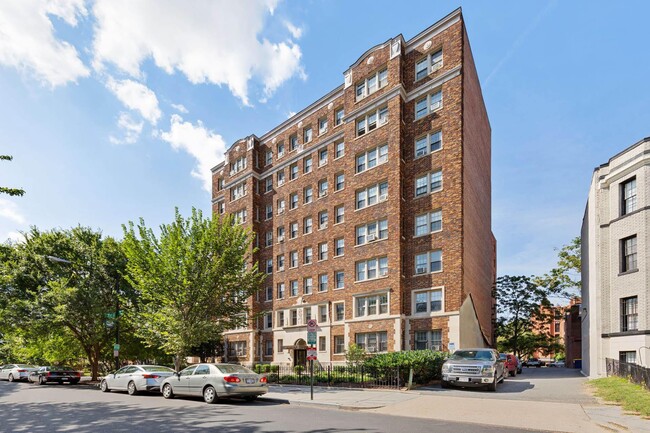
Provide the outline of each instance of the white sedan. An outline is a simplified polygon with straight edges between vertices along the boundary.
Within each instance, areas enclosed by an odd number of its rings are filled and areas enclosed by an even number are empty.
[[[160,391],[161,384],[164,379],[174,374],[174,370],[168,367],[152,365],[129,365],[122,368],[113,373],[109,374],[103,378],[100,384],[101,391],[106,392],[113,390],[127,391],[129,395],[134,395],[141,391]]]
[[[23,364],[7,364],[0,367],[0,379],[7,380],[11,382],[22,380],[28,380],[29,374],[34,371],[38,371],[38,367],[33,365]]]

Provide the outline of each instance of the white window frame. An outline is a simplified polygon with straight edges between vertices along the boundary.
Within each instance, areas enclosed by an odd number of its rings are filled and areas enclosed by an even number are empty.
[[[388,144],[386,143],[367,150],[355,157],[355,173],[358,174],[365,172],[383,164],[388,161]],[[371,164],[375,165],[370,166]]]
[[[356,210],[360,210],[378,204],[388,199],[388,181],[386,180],[356,191],[355,196],[355,206]],[[364,202],[363,206],[359,205],[360,201]],[[369,202],[375,200],[371,203]]]
[[[415,121],[423,118],[430,114],[435,112],[443,108],[443,95],[441,88],[421,98],[415,100]],[[422,111],[418,111],[418,105],[424,102],[426,105],[426,110]]]
[[[344,270],[337,270],[335,271],[334,272],[334,290],[341,290],[345,288],[345,274]],[[341,281],[342,282],[342,286],[338,288],[339,278],[338,280],[339,273],[343,277]]]
[[[273,299],[273,287],[271,286],[267,286],[265,289],[265,302],[272,301]]]
[[[308,276],[303,278],[303,294],[312,294],[313,292],[313,278],[312,276]]]
[[[309,234],[313,232],[313,218],[310,216],[303,218],[303,234]]]
[[[305,265],[312,264],[313,262],[313,249],[310,245],[309,247],[304,247],[303,250],[303,264]]]
[[[290,297],[294,297],[298,296],[299,289],[298,288],[298,280],[290,280],[289,284],[290,288],[290,292],[289,295]]]
[[[442,329],[434,329],[436,330],[431,330],[415,331],[414,335],[414,339],[413,350],[427,350],[442,351]],[[418,333],[426,333],[426,340],[418,340]],[[421,341],[426,341],[426,348],[418,348],[417,346],[418,342],[423,342]],[[441,339],[437,340],[433,339],[433,333],[439,333]],[[437,341],[439,341],[439,344],[433,344]]]
[[[380,127],[388,122],[388,106],[383,106],[385,107],[380,108],[375,111],[367,113],[365,116],[357,118],[355,121],[355,125],[356,135],[358,137],[362,136]],[[363,133],[361,130],[360,125],[363,125]]]
[[[327,148],[325,148],[318,151],[318,160],[319,158],[318,166],[321,167],[327,164],[328,162],[328,152]]]
[[[334,113],[334,115],[335,127],[340,125],[344,123],[345,112],[343,107],[339,107],[341,108],[336,109]],[[340,117],[339,113],[341,113]]]
[[[387,352],[388,348],[388,344],[387,331],[378,331],[374,332],[355,333],[355,344],[361,347],[368,353],[382,353]],[[375,340],[377,343],[377,347],[373,347],[369,345],[369,335],[375,334]],[[363,336],[364,342],[360,344],[359,341],[358,336]],[[384,350],[380,350],[381,346],[384,342],[387,348]]]
[[[335,158],[333,159],[338,159],[344,156],[345,154],[345,143],[344,141],[340,141],[336,143],[335,144]]]
[[[323,273],[318,275],[318,291],[319,293],[326,292],[329,290],[329,278],[327,273]]]
[[[342,172],[338,172],[340,173],[335,174],[335,191],[340,191],[344,189],[345,187],[345,174]],[[343,179],[339,183],[339,178]]]
[[[354,309],[353,313],[355,318],[368,317],[377,317],[388,316],[390,313],[390,295],[388,291],[380,293],[357,295],[353,297],[354,301]],[[372,305],[374,308],[374,313],[369,312]],[[386,302],[382,304],[381,299],[385,298]],[[382,306],[385,307],[385,311],[381,312]],[[362,309],[363,313],[359,314]]]
[[[230,193],[231,202],[237,200],[246,196],[247,194],[247,189],[245,181],[244,181],[230,188]]]
[[[333,354],[340,355],[345,353],[345,336],[341,335],[336,335],[332,337],[334,342],[333,347]],[[339,342],[343,344],[338,345]],[[341,349],[340,351],[338,350]]]
[[[442,137],[442,130],[438,130],[419,137],[415,139],[414,144],[414,160],[431,154],[437,152],[441,150],[443,146]],[[422,142],[426,143],[422,149],[418,150],[418,145]],[[439,143],[435,149],[431,147],[433,143]]]
[[[290,239],[294,239],[297,238],[299,231],[299,227],[298,222],[294,221],[295,222],[290,223]],[[295,231],[294,229],[295,227]]]
[[[412,315],[439,315],[445,313],[445,295],[444,286],[437,287],[433,287],[426,289],[421,289],[413,290],[411,298],[412,300]],[[417,311],[417,304],[418,306],[417,297],[420,294],[426,294],[426,299],[425,303],[426,308],[425,311]],[[440,299],[434,302],[440,302],[440,310],[431,310],[432,297],[434,293],[440,293]]]
[[[415,180],[414,196],[417,198],[441,191],[443,188],[443,183],[444,179],[442,169],[438,169],[421,176],[418,176]],[[424,187],[417,184],[423,181],[426,182],[426,190],[418,194],[418,190]],[[440,183],[440,186],[434,189],[432,186],[433,181]]]
[[[388,67],[386,66],[377,70],[375,73],[368,76],[362,81],[356,84],[355,89],[355,97],[357,102],[385,87],[388,85]],[[374,88],[371,91],[370,85],[373,81],[375,84]],[[359,89],[361,89],[361,94],[359,94]],[[384,78],[380,78],[383,74]]]
[[[375,257],[368,259],[355,262],[355,281],[358,282],[371,281],[386,277],[388,274],[388,260],[387,256],[382,256],[378,257]],[[363,269],[363,278],[359,278],[360,274],[360,265]],[[375,276],[369,277],[371,270]],[[381,266],[383,261],[386,266]]]
[[[273,205],[268,203],[266,207],[265,220],[269,220],[273,218]]]
[[[293,250],[289,252],[290,258],[290,262],[289,267],[292,268],[297,268],[299,264],[298,250]]]
[[[321,179],[318,183],[318,196],[319,198],[323,198],[327,196],[328,195],[329,185],[328,180],[326,177],[325,179]]]
[[[290,181],[295,180],[298,178],[299,174],[298,163],[296,162],[294,163],[292,163],[289,167],[289,173],[290,171],[289,179]]]
[[[303,128],[303,143],[308,143],[312,141],[313,139],[313,128],[310,126],[306,126],[308,127]]]
[[[424,214],[416,215],[414,219],[414,237],[424,236],[442,231],[443,225],[442,209],[440,208]],[[432,223],[439,221],[439,228],[432,229]],[[418,227],[424,227],[427,229],[421,233],[418,233]],[[421,224],[422,220],[424,220],[424,224]]]
[[[328,250],[328,242],[318,243],[318,260],[321,261],[328,260],[329,251]]]
[[[327,305],[319,305],[318,308],[318,319],[319,323],[327,323],[329,322],[328,317]]]
[[[442,48],[428,54],[420,60],[416,62],[415,66],[415,70],[414,79],[416,81],[423,79],[442,68],[443,64],[443,52]],[[426,68],[420,70],[426,70],[426,74],[418,78],[418,66],[424,62],[426,64]]]
[[[269,177],[265,178],[265,193],[272,192],[273,188],[273,176],[267,176]]]
[[[339,224],[344,222],[345,220],[345,209],[344,205],[340,205],[335,207],[335,224]],[[339,215],[339,209],[341,209],[341,213]],[[340,220],[339,222],[339,218],[340,216]]]
[[[310,173],[313,169],[313,158],[311,155],[303,159],[303,173],[306,174]],[[309,161],[309,163],[306,162]]]
[[[271,150],[267,150],[265,154],[265,166],[272,164],[273,156],[273,151]]]
[[[328,121],[327,117],[323,117],[318,120],[319,136],[324,134],[327,133],[328,127]]]
[[[438,273],[443,272],[444,268],[443,261],[443,254],[442,249],[438,249],[430,251],[424,253],[420,253],[415,255],[415,269],[414,271],[416,276],[419,275],[424,275],[432,273]],[[440,261],[440,269],[433,270],[431,264]],[[426,263],[422,265],[422,256],[426,256]],[[438,259],[437,254],[440,260],[434,260],[434,258]]]
[[[284,299],[286,293],[285,286],[284,282],[282,282],[277,284],[277,299]]]
[[[295,151],[298,147],[299,143],[298,142],[298,138],[297,133],[295,134],[290,135],[289,140],[289,151]]]

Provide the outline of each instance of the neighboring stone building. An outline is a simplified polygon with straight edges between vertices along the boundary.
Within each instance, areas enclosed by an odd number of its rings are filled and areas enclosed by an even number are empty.
[[[650,354],[650,322],[648,288],[648,226],[650,219],[650,138],[645,138],[613,157],[606,163],[595,169],[592,179],[582,229],[582,372],[593,377],[605,375],[605,358],[610,358],[647,365]]]
[[[496,271],[496,243],[491,230],[491,131],[460,8],[408,41],[401,34],[367,50],[344,74],[344,83],[259,138],[253,134],[231,145],[223,162],[213,169],[213,213],[234,215],[257,235],[258,250],[254,257],[268,277],[258,297],[250,300],[254,317],[247,328],[230,331],[225,335],[227,360],[245,363],[270,362],[285,364],[304,364],[307,344],[306,320],[315,318],[320,328],[316,343],[321,364],[344,362],[346,348],[353,342],[372,352],[381,352],[433,348],[442,350],[494,344],[494,300],[491,293]]]

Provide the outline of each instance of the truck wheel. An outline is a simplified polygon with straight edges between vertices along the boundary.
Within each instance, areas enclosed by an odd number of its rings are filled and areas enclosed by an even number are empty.
[[[451,388],[450,387],[450,385],[449,381],[442,380],[441,383],[441,387],[445,389]]]
[[[487,387],[488,391],[495,392],[497,389],[497,385],[498,379],[496,373],[495,374],[493,380],[493,382],[489,384],[488,385]]]

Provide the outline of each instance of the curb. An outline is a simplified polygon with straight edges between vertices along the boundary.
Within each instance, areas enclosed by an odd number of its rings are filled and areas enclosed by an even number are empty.
[[[336,403],[332,403],[313,401],[290,400],[281,398],[267,397],[260,397],[261,400],[269,401],[296,406],[321,408],[326,407],[326,408],[349,411],[359,411],[366,410],[379,409],[385,407],[385,405],[371,406],[359,406],[341,405]]]

